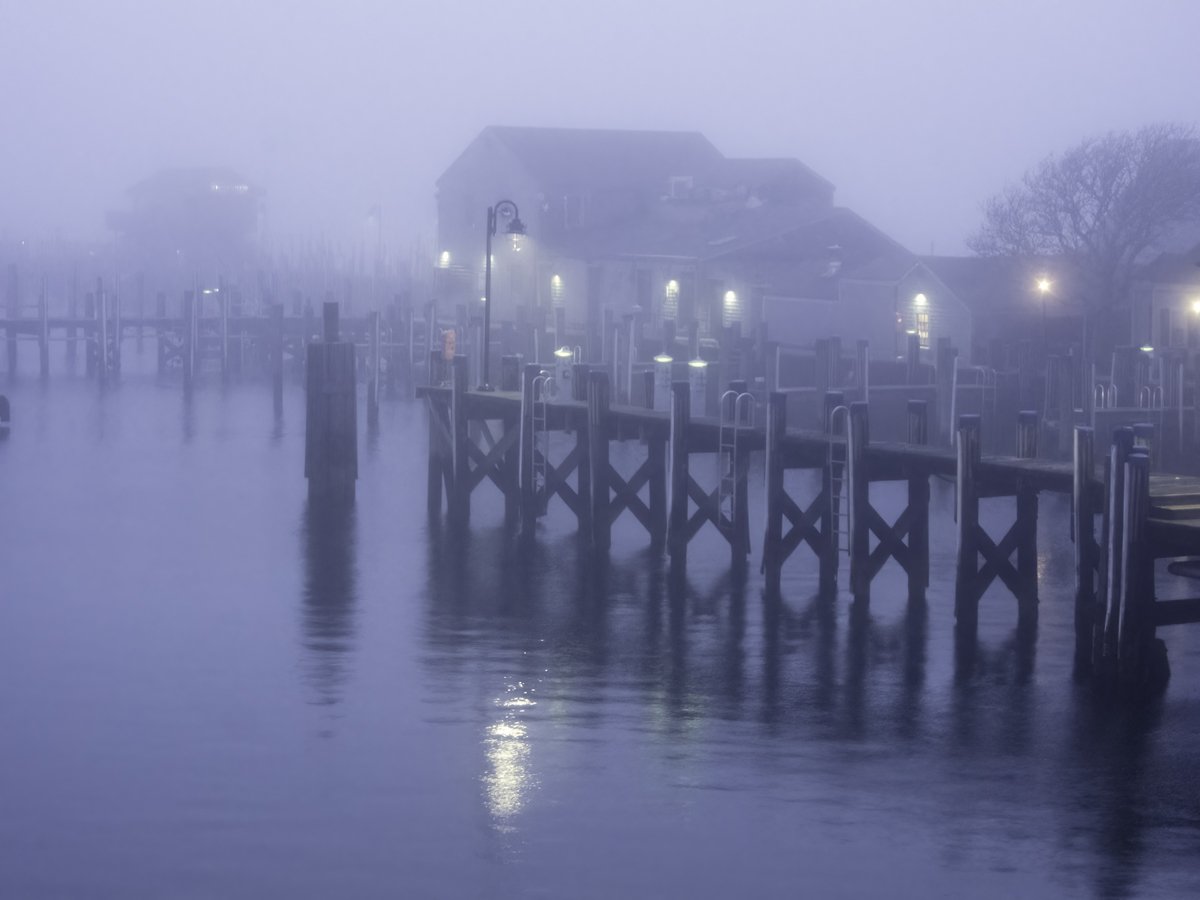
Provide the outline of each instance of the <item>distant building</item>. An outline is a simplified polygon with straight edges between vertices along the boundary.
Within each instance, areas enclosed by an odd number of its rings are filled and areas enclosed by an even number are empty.
[[[263,192],[232,169],[203,167],[165,169],[131,187],[126,193],[129,203],[127,208],[110,212],[107,220],[119,239],[119,251],[125,259],[143,270],[162,276],[178,275],[186,283],[195,278],[210,279],[235,272],[252,261],[256,253],[262,207]]]
[[[1200,350],[1200,244],[1184,252],[1166,253],[1139,269],[1135,277],[1130,303],[1131,338],[1134,345],[1149,345],[1158,348]]]
[[[971,313],[911,253],[850,210],[834,206],[834,186],[796,159],[729,159],[699,133],[503,127],[486,127],[438,179],[440,300],[451,303],[477,303],[482,295],[486,209],[503,198],[516,202],[529,236],[517,249],[499,234],[493,244],[493,317],[514,319],[518,308],[563,308],[570,327],[592,333],[606,305],[620,315],[637,306],[651,319],[698,320],[702,334],[715,334],[721,326],[739,323],[746,333],[763,326],[771,339],[799,343],[826,336],[867,337],[877,358],[897,354],[907,330],[919,331],[926,345],[945,334],[961,346],[970,340]]]

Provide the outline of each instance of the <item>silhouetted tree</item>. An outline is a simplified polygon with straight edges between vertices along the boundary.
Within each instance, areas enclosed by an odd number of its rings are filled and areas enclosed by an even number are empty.
[[[1090,333],[1113,337],[1112,325],[1120,319],[1111,313],[1128,299],[1136,268],[1163,249],[1164,241],[1184,225],[1200,222],[1200,143],[1193,127],[1176,124],[1156,124],[1131,132],[1116,131],[1086,139],[1059,155],[1051,155],[984,204],[984,224],[966,243],[979,255],[1054,256],[1071,266],[1085,293],[1082,300]]]

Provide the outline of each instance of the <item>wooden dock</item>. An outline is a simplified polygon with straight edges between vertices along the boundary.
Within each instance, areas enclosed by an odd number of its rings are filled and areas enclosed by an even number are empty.
[[[974,635],[983,592],[997,580],[1016,598],[1019,628],[1034,627],[1037,619],[1037,496],[1055,492],[1072,498],[1072,535],[1076,548],[1077,671],[1109,675],[1125,683],[1155,683],[1163,678],[1155,654],[1157,627],[1200,621],[1200,600],[1154,601],[1154,560],[1200,554],[1200,478],[1148,474],[1148,453],[1134,446],[1133,429],[1120,429],[1111,455],[1097,464],[1092,428],[1076,426],[1072,462],[1037,459],[1039,430],[1036,413],[1018,416],[1015,455],[981,455],[979,416],[960,416],[954,449],[928,446],[928,412],[923,401],[909,402],[909,442],[872,442],[867,404],[828,391],[824,431],[788,428],[786,396],[772,392],[763,409],[744,413],[755,399],[737,382],[722,395],[717,416],[692,416],[689,383],[673,383],[670,411],[635,405],[610,403],[608,371],[577,364],[561,392],[548,368],[506,359],[501,390],[482,390],[470,384],[465,356],[447,360],[448,383],[420,387],[429,415],[428,510],[461,528],[469,522],[472,492],[482,484],[491,482],[505,498],[505,522],[527,539],[555,497],[574,514],[579,536],[599,553],[607,552],[614,523],[632,521],[645,531],[650,548],[665,548],[674,572],[686,566],[688,544],[709,523],[728,543],[733,570],[743,570],[751,555],[749,491],[762,491],[767,520],[760,556],[768,591],[779,592],[782,568],[805,546],[812,552],[823,591],[836,590],[843,555],[847,558],[848,586],[856,604],[869,604],[871,582],[889,559],[907,573],[910,602],[923,602],[929,579],[929,478],[953,479],[958,543],[955,614],[960,633]],[[871,504],[870,485],[884,480],[906,484],[908,505],[890,522]],[[1014,499],[1011,523],[1002,535],[991,535],[979,522],[980,501],[997,497]],[[818,472],[820,487],[813,496],[792,496],[783,484],[788,468]],[[613,441],[633,446],[637,466],[625,477],[609,461]],[[704,483],[696,477],[693,457],[716,456],[717,483]],[[751,458],[765,453],[764,484],[750,485]]]

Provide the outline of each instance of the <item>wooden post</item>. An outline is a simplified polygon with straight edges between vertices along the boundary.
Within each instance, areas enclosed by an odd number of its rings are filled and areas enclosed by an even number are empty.
[[[144,346],[145,300],[145,280],[143,272],[138,272],[136,278],[137,309],[138,323],[136,331],[136,350],[139,355],[143,352]]]
[[[976,475],[981,456],[981,424],[979,415],[960,415],[958,427],[956,495],[957,539],[957,554],[955,608],[956,626],[962,632],[973,635],[977,629],[979,596],[977,584],[979,550],[978,529],[979,495]]]
[[[74,366],[77,355],[76,334],[76,327],[74,321],[78,315],[77,280],[73,272],[68,300],[67,315],[69,323],[66,328],[66,356],[70,369],[74,372]]]
[[[952,422],[950,416],[957,353],[947,337],[938,337],[936,344],[935,370],[937,407],[936,412],[937,431],[941,445],[952,445],[956,423]]]
[[[688,337],[688,344],[689,360],[699,358],[700,354],[699,349],[699,321],[692,319],[687,323]]]
[[[679,572],[686,564],[688,537],[689,503],[688,485],[689,481],[689,457],[688,436],[691,392],[689,382],[673,382],[670,421],[670,487],[667,543],[672,565]]]
[[[537,486],[534,479],[536,447],[536,437],[534,429],[535,381],[541,373],[541,366],[535,362],[524,365],[521,371],[520,456],[518,477],[520,500],[520,519],[523,533],[529,536],[533,535],[540,512],[537,495]],[[516,362],[518,356],[511,355],[505,358]],[[506,374],[502,365],[501,376]]]
[[[667,496],[667,441],[660,432],[655,431],[646,437],[646,448],[649,466],[648,479],[650,523],[650,547],[655,550],[661,550],[665,543],[667,532],[668,509]]]
[[[222,378],[227,380],[230,368],[229,357],[229,293],[223,282],[218,289],[218,306],[220,319],[219,323],[220,333],[220,361]]]
[[[378,423],[379,403],[380,373],[382,358],[381,347],[382,337],[381,314],[379,310],[374,310],[368,313],[368,342],[369,370],[367,390],[367,409],[368,423],[373,425]]]
[[[284,339],[284,308],[282,304],[274,303],[270,309],[270,356],[272,379],[273,406],[276,416],[282,414],[283,394],[283,361]]]
[[[8,375],[10,380],[16,378],[18,355],[17,320],[20,314],[18,283],[18,272],[16,264],[9,263],[6,272],[6,286],[5,290],[8,325],[6,331],[6,341],[8,365]]]
[[[164,292],[158,292],[156,296],[156,315],[155,336],[157,359],[157,371],[160,376],[166,373],[167,366],[167,343],[165,339],[168,330],[165,326],[166,312],[166,298]],[[68,346],[68,355],[72,356],[73,341]],[[70,336],[75,335],[73,326],[70,330]]]
[[[89,378],[96,373],[97,359],[95,340],[95,315],[96,307],[94,294],[90,292],[85,295],[84,310],[84,322],[85,372]]]
[[[579,503],[577,518],[580,539],[586,544],[590,546],[592,542],[592,515],[591,454],[592,429],[589,423],[590,407],[583,417],[577,420],[580,424],[576,432],[575,444],[578,455],[578,464],[576,470],[576,491]],[[585,363],[574,363],[572,373],[572,400],[587,403],[590,389],[590,365]]]
[[[844,405],[844,394],[839,391],[828,391],[824,394],[821,418],[821,429],[831,440],[830,451],[826,455],[826,462],[822,469],[822,499],[819,511],[822,542],[818,555],[819,579],[819,590],[822,595],[830,596],[836,589],[840,557],[840,523],[843,516],[848,516],[849,511],[840,508],[841,491],[840,487],[846,477],[849,441],[848,436],[843,435],[846,441],[839,454],[832,443],[834,435],[833,416],[835,410]]]
[[[325,306],[325,340],[308,344],[307,351],[305,474],[308,479],[310,501],[327,502],[353,501],[357,474],[357,432],[356,417],[355,352],[353,343],[338,341],[337,305],[332,303]]]
[[[786,395],[777,391],[769,394],[767,403],[765,480],[766,484],[766,525],[763,548],[763,563],[767,591],[776,595],[780,590],[783,553],[784,464],[782,443],[786,432]]]
[[[1145,450],[1135,449],[1129,454],[1125,467],[1125,492],[1124,525],[1121,547],[1123,560],[1121,587],[1122,611],[1119,642],[1119,674],[1122,682],[1131,686],[1145,686],[1151,674],[1152,652],[1155,635],[1153,614],[1154,596],[1153,552],[1148,545],[1146,526],[1149,508],[1149,455]]]
[[[572,394],[571,399],[576,401],[583,402],[587,401],[590,368],[589,364],[580,362],[572,364]]]
[[[98,306],[97,313],[98,335],[97,360],[97,370],[99,379],[102,384],[106,382],[109,369],[109,311],[108,306],[109,298],[103,287],[102,283],[98,278],[97,285],[97,298]]]
[[[867,452],[869,444],[869,420],[867,403],[855,402],[849,405],[849,425],[847,439],[847,454],[850,513],[850,585],[855,602],[867,603],[870,596],[870,546],[869,492],[870,476]]]
[[[503,356],[500,361],[499,380],[498,386],[499,390],[509,392],[523,391],[522,383],[524,368],[524,354],[517,353]],[[541,368],[539,364],[537,368],[540,373]]]
[[[910,522],[908,536],[909,559],[908,584],[910,602],[924,602],[929,582],[929,504],[930,498],[929,475],[910,473],[907,482],[908,503]],[[928,405],[926,401],[910,399],[907,404],[908,418],[908,444],[923,446],[928,443]]]
[[[906,336],[906,384],[911,385],[919,384],[920,375],[920,339],[918,334],[909,332]]]
[[[1123,427],[1115,429],[1108,459],[1104,535],[1104,620],[1103,627],[1104,635],[1099,656],[1105,660],[1105,675],[1115,675],[1120,630],[1122,575],[1124,563],[1122,553],[1123,546],[1126,462],[1133,449],[1133,432],[1131,428]]]
[[[195,349],[195,309],[196,295],[192,290],[184,293],[182,312],[183,338],[182,343],[182,369],[183,383],[185,390],[190,390],[193,384]]]
[[[814,343],[814,385],[818,397],[822,396],[831,389],[830,376],[830,370],[829,343],[828,339],[816,339]]]
[[[1020,589],[1017,596],[1019,624],[1027,627],[1036,622],[1038,599],[1037,564],[1037,539],[1038,495],[1036,490],[1021,481],[1016,492],[1016,514],[1018,534],[1017,552],[1017,572]],[[1039,417],[1036,410],[1025,410],[1018,413],[1017,440],[1017,456],[1024,459],[1036,459],[1038,452]]]
[[[607,552],[611,543],[611,520],[609,465],[609,437],[610,378],[607,370],[595,369],[589,372],[587,401],[588,405],[588,424],[592,522],[591,530],[593,546],[598,551]]]
[[[42,379],[49,378],[49,332],[48,309],[45,286],[43,281],[42,294],[38,301],[39,321],[38,333],[39,355],[39,372]]]
[[[1081,676],[1091,670],[1093,647],[1093,630],[1099,617],[1096,602],[1096,544],[1094,530],[1094,516],[1093,481],[1095,469],[1094,456],[1094,431],[1091,427],[1077,426],[1074,430],[1073,456],[1072,528],[1074,543],[1074,560],[1076,587],[1075,610],[1075,672]]]
[[[865,402],[869,401],[869,342],[865,339],[858,339],[856,343],[855,374],[855,384],[858,400]]]
[[[466,401],[468,386],[468,360],[464,354],[456,354],[451,363],[451,442],[452,476],[448,510],[452,524],[461,528],[468,523],[470,511],[470,439]]]

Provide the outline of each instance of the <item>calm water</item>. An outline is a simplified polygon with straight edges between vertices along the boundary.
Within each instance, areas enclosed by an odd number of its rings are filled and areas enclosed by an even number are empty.
[[[902,576],[889,567],[877,582],[869,618],[851,617],[848,598],[816,602],[814,565],[801,553],[786,566],[783,604],[765,604],[756,563],[743,586],[727,578],[728,553],[710,530],[692,545],[688,586],[673,590],[636,531],[617,532],[608,566],[589,565],[578,553],[566,512],[552,510],[533,552],[522,556],[505,537],[495,493],[477,493],[470,536],[456,539],[425,521],[423,408],[406,400],[385,404],[377,434],[362,436],[357,506],[341,518],[309,511],[302,474],[303,396],[292,387],[277,421],[267,386],[250,382],[225,389],[210,375],[187,403],[179,387],[133,372],[107,391],[67,375],[0,386],[14,402],[14,431],[0,446],[0,898],[667,897],[1192,897],[1200,895],[1200,628],[1165,630],[1174,675],[1163,700],[1140,708],[1107,709],[1071,683],[1071,555],[1064,504],[1043,499],[1041,619],[1035,643],[1015,639],[1015,602],[999,588],[985,597],[976,658],[956,664],[952,633],[953,535],[947,486],[934,487],[934,581],[925,612],[905,610]]]

